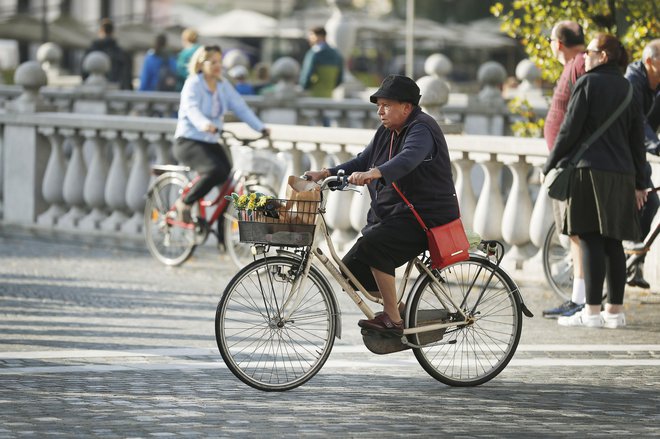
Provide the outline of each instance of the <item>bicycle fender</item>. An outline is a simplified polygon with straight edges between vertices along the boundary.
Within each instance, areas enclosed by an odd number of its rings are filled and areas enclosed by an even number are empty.
[[[501,268],[499,273],[503,276],[503,280],[508,283],[510,288],[519,301],[523,315],[530,318],[534,316],[532,312],[526,306],[519,288],[515,281]],[[420,283],[424,280],[424,276],[419,276],[409,291],[406,300],[405,318],[408,322],[410,314],[410,304],[412,303],[411,296],[418,288]],[[498,267],[488,259],[479,255],[471,254],[470,256],[470,260],[477,260],[484,261],[492,268]]]

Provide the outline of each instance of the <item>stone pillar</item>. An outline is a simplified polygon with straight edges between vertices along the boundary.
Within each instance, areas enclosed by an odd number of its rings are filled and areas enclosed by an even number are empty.
[[[450,87],[445,77],[451,72],[453,66],[449,58],[442,54],[433,54],[426,59],[424,69],[427,76],[423,76],[416,81],[420,89],[421,94],[420,105],[423,111],[435,118],[440,123],[449,122],[442,113],[441,108],[449,101]]]
[[[346,244],[350,242],[355,236],[355,232],[352,225],[351,218],[351,212],[354,206],[353,201],[356,196],[362,198],[354,192],[330,192],[328,195],[328,201],[326,205],[327,212],[325,217],[328,225],[333,230],[332,235],[332,240],[339,250],[343,251]],[[341,150],[336,155],[337,163],[344,163],[354,156],[346,151],[346,145],[342,145]]]
[[[264,95],[264,101],[269,103],[268,108],[263,108],[260,114],[260,119],[266,123],[289,124],[298,124],[299,122],[296,111],[296,101],[300,95],[300,91],[297,85],[300,69],[298,61],[291,57],[283,57],[276,60],[271,67],[271,76],[276,83],[272,90],[268,93]]]
[[[41,63],[41,67],[46,73],[49,83],[56,83],[59,76],[61,75],[60,64],[62,57],[62,50],[59,45],[51,42],[47,42],[39,46],[36,55],[37,60]]]
[[[14,125],[9,121],[4,128],[3,184],[4,220],[10,222],[32,224],[47,206],[42,194],[43,177],[46,169],[51,149],[48,140],[38,132],[37,127],[33,126]],[[47,84],[47,76],[37,61],[30,61],[20,65],[16,70],[14,76],[14,82],[23,87],[23,93],[13,101],[8,104],[7,113],[16,114],[19,119],[21,114],[32,114],[37,112],[52,111],[54,108],[44,103],[39,94],[39,89]]]
[[[501,135],[505,135],[505,115],[508,115],[508,109],[501,92],[502,86],[506,78],[506,71],[502,65],[493,61],[488,61],[481,66],[478,71],[478,82],[482,84],[482,88],[478,95],[469,97],[467,110],[465,120],[465,134]]]
[[[361,92],[365,89],[364,85],[351,74],[348,64],[348,60],[351,55],[355,45],[356,35],[356,24],[342,12],[342,7],[351,6],[351,0],[327,0],[333,11],[330,17],[324,26],[327,33],[327,42],[341,53],[344,61],[343,78],[343,82],[334,90],[333,97],[340,99],[347,98],[358,98]]]
[[[110,89],[117,89],[117,85],[109,83],[106,78],[106,73],[111,69],[111,60],[104,52],[98,51],[93,51],[86,55],[83,61],[83,69],[90,74],[81,86],[76,89],[80,95],[76,100],[73,107],[75,113],[98,114],[109,114],[109,107],[105,97],[105,92]]]
[[[541,95],[542,91],[538,84],[538,82],[541,77],[541,71],[530,59],[524,59],[517,64],[515,72],[516,78],[521,82],[516,88],[516,96],[523,98],[536,97]]]

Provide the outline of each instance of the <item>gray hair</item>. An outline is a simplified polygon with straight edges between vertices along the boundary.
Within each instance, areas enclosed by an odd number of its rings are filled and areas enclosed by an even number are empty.
[[[651,41],[647,44],[643,50],[642,56],[642,60],[645,61],[649,59],[660,59],[660,38]]]

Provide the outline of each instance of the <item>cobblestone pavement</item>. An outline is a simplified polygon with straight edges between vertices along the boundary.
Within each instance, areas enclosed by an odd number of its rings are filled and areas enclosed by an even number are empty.
[[[361,343],[357,309],[344,295],[338,295],[343,313],[343,334],[321,372],[304,386],[285,393],[264,393],[243,385],[225,367],[215,345],[213,326],[215,308],[223,287],[235,271],[227,259],[206,246],[180,268],[164,267],[151,258],[140,244],[46,236],[0,227],[0,438],[45,437],[375,437],[536,437],[660,437],[660,342],[660,294],[630,288],[626,294],[627,328],[618,330],[592,330],[558,327],[555,321],[540,318],[541,309],[559,302],[531,270],[513,271],[529,307],[538,315],[524,321],[522,341],[511,364],[496,379],[476,388],[451,388],[433,380],[418,364],[410,351],[384,356],[371,355]]]

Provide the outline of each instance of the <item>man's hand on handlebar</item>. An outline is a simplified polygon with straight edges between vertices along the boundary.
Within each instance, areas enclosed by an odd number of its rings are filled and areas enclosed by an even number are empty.
[[[382,175],[378,168],[375,167],[365,172],[355,172],[351,174],[348,178],[349,183],[359,186],[367,184],[374,180],[376,180],[382,177]]]

